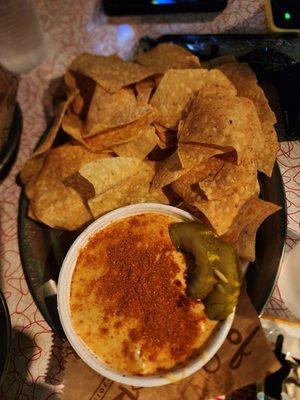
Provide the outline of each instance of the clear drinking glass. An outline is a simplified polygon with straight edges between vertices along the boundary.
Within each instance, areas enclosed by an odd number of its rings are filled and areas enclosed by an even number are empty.
[[[0,62],[8,69],[17,73],[26,73],[38,65],[42,60],[45,54],[45,50],[43,38],[40,25],[37,16],[34,4],[31,0],[0,0]]]

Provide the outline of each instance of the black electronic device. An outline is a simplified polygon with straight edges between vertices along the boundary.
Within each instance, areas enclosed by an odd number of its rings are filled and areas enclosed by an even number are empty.
[[[194,12],[206,12],[219,11],[225,8],[227,4],[227,0],[129,0],[125,1],[115,0],[103,0],[103,4],[104,10],[107,14],[112,15],[148,14],[171,13]]]
[[[273,31],[300,31],[300,0],[266,0],[266,12],[267,20],[269,28]]]

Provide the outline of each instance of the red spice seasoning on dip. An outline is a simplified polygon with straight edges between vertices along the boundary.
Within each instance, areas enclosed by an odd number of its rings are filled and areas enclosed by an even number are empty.
[[[74,328],[85,344],[104,362],[112,368],[126,374],[147,375],[170,369],[198,355],[201,347],[208,339],[217,323],[206,318],[202,303],[185,296],[185,278],[187,266],[183,255],[175,249],[169,236],[170,223],[181,222],[179,218],[153,213],[146,213],[126,218],[113,224],[93,235],[79,253],[72,279],[70,299],[71,317]]]

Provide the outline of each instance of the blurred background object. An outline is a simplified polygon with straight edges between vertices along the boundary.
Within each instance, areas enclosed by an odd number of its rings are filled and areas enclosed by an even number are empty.
[[[34,4],[31,0],[0,0],[0,62],[8,69],[17,73],[24,73],[28,72],[39,64],[45,56],[45,49],[41,30]]]
[[[111,15],[122,15],[156,13],[169,13],[192,12],[196,11],[201,12],[209,11],[210,12],[223,10],[227,4],[227,0],[130,0],[126,1],[112,0],[103,0],[103,4],[105,12]]]

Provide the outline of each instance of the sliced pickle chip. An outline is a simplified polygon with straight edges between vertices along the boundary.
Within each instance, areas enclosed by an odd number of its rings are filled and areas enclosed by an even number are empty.
[[[188,262],[187,283],[187,292],[191,297],[202,300],[205,306],[205,313],[209,319],[224,320],[232,312],[238,301],[242,277],[239,260],[231,244],[225,242],[203,224],[196,222],[185,222],[181,223],[172,224],[169,229],[171,238],[173,243],[178,250],[192,254],[195,261],[194,263]]]
[[[188,268],[187,290],[189,295],[194,298],[203,299],[210,293],[214,286],[218,281],[213,271],[213,269],[218,267],[220,261],[217,249],[216,235],[204,225],[195,222],[172,223],[169,229],[171,239],[176,248],[181,251],[191,253],[195,260],[195,263],[189,263]]]

